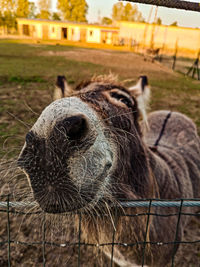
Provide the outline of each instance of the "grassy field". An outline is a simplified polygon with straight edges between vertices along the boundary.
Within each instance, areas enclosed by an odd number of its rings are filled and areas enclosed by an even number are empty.
[[[196,123],[200,133],[200,83],[196,81],[176,73],[159,63],[153,63],[144,61],[142,56],[129,52],[124,51],[100,50],[92,48],[84,48],[72,46],[67,46],[44,44],[28,43],[16,41],[0,40],[0,47],[0,158],[10,158],[17,156],[24,142],[24,138],[26,133],[34,123],[41,112],[52,100],[55,81],[57,75],[66,75],[68,81],[71,85],[75,85],[82,80],[98,74],[108,74],[111,72],[118,75],[120,80],[123,80],[127,86],[133,84],[137,79],[139,75],[144,74],[148,75],[152,90],[151,110],[164,109],[168,109],[185,113],[193,119]],[[41,222],[36,215],[35,219],[17,217],[11,214],[11,240],[21,240],[26,242],[42,240]],[[42,266],[42,246],[26,246],[11,244],[12,258],[12,266]],[[46,249],[46,256],[50,266],[76,266],[77,262],[77,247],[68,248],[68,254],[60,248],[56,248],[49,246]],[[199,247],[186,245],[186,250],[181,250],[178,257],[176,266],[186,267],[191,266],[196,266],[199,259]],[[1,245],[1,241],[7,240],[6,213],[1,213],[0,242],[0,266],[7,266],[7,244]],[[100,266],[91,263],[96,261],[95,255],[89,250],[82,248],[81,253],[83,261],[81,266],[88,266],[88,258],[92,266]],[[188,235],[189,240],[195,239],[200,236],[199,222],[194,222]],[[56,231],[62,230],[55,228],[55,235],[59,243],[64,239],[63,232],[60,239]],[[110,262],[108,265],[100,265],[103,266],[110,266]]]

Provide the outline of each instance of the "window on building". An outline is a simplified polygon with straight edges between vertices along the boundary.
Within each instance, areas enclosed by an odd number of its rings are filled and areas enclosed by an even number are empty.
[[[74,35],[74,29],[71,29],[71,34]]]
[[[56,32],[55,31],[55,28],[53,26],[52,28],[52,33]]]
[[[94,36],[93,35],[93,33],[92,29],[89,33],[90,37]]]

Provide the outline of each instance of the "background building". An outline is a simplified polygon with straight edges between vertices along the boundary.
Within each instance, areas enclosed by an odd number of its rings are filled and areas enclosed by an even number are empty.
[[[95,43],[99,44],[102,43],[113,45],[145,48],[159,48],[166,53],[174,53],[175,48],[184,55],[192,56],[194,54],[200,49],[200,29],[188,28],[145,23],[121,21],[116,23],[115,27],[111,26],[97,25],[93,24],[69,22],[67,21],[56,21],[37,19],[29,19],[17,18],[19,36],[28,36],[36,39],[55,40],[65,40],[78,42]]]
[[[122,21],[117,23],[117,25],[119,28],[119,38],[123,38],[125,43],[130,42],[131,38],[133,43],[138,43],[145,47],[163,48],[167,51],[174,50],[175,47],[178,46],[179,50],[183,50],[198,51],[200,48],[200,29],[188,28],[181,27],[175,26],[171,26],[152,24],[133,22]]]
[[[62,40],[77,41],[91,43],[103,43],[110,44],[114,43],[114,41],[118,36],[119,28],[115,27],[96,25],[91,24],[70,22],[62,21],[55,21],[36,19],[25,19],[17,18],[18,27],[18,31],[20,35],[24,35],[32,37],[37,39],[41,39]]]

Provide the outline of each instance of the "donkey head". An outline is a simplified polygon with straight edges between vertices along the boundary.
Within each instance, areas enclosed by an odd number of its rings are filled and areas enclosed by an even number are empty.
[[[141,133],[138,121],[139,112],[136,99],[133,95],[135,91],[117,84],[109,78],[98,77],[90,81],[82,83],[74,90],[71,89],[64,78],[60,77],[64,84],[61,82],[64,94],[69,96],[55,101],[46,107],[30,131],[26,136],[26,141],[18,160],[18,164],[24,171],[28,177],[33,191],[34,197],[44,211],[51,213],[58,213],[83,209],[90,209],[102,201],[112,201],[120,198],[147,197],[152,190],[152,185],[149,172],[148,162],[145,148],[141,137]],[[56,85],[59,87],[59,80]]]

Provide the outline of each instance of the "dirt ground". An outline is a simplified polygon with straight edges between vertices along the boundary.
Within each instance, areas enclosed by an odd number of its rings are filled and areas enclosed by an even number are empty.
[[[147,74],[152,88],[152,94],[151,109],[169,109],[183,112],[193,118],[200,130],[200,87],[199,82],[188,79],[176,73],[159,63],[144,62],[143,57],[133,53],[91,49],[54,47],[50,46],[46,47],[35,44],[18,48],[18,53],[14,59],[12,52],[15,47],[6,44],[7,50],[0,49],[0,58],[4,65],[4,70],[0,68],[0,151],[1,163],[7,159],[11,160],[18,155],[23,145],[25,135],[41,112],[52,100],[55,79],[58,74],[65,74],[73,86],[83,78],[87,79],[95,74],[113,73],[119,75],[120,80],[125,80],[125,84],[130,85],[134,83],[139,75]],[[11,266],[34,267],[43,266],[43,257],[44,247],[42,243],[44,235],[43,230],[43,215],[22,215],[10,213],[10,239],[15,242],[11,244],[10,250],[11,260]],[[200,218],[195,216],[185,231],[185,241],[199,241],[195,244],[182,244],[175,258],[175,267],[200,267]],[[46,266],[78,266],[78,245],[62,247],[46,244],[45,251]],[[57,219],[53,218],[51,224],[47,226],[45,240],[58,244],[78,242],[78,232],[74,233],[62,217]],[[23,200],[24,191],[20,189],[21,184],[28,186],[25,178],[16,177],[12,171],[5,174],[6,166],[0,168],[0,202],[7,199],[1,195],[8,193],[7,177],[10,177],[10,191],[15,192],[16,199]],[[80,266],[88,267],[106,267],[112,264],[103,256],[98,248],[81,246],[81,259]],[[0,267],[8,266],[8,215],[5,209],[0,209]]]
[[[76,50],[72,51],[50,51],[42,52],[41,55],[50,56],[60,56],[65,57],[68,59],[72,59],[77,61],[88,62],[98,64],[100,64],[109,68],[109,67],[113,70],[118,70],[120,67],[120,74],[124,77],[128,76],[128,77],[132,76],[132,81],[142,73],[148,73],[149,77],[156,76],[160,73],[161,77],[164,75],[166,80],[167,76],[165,75],[177,76],[171,70],[158,62],[154,62],[148,61],[144,64],[143,59],[140,55],[128,52],[119,52],[106,50],[86,49],[77,48]]]

